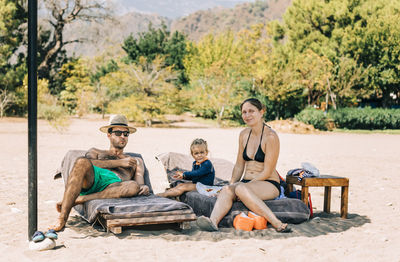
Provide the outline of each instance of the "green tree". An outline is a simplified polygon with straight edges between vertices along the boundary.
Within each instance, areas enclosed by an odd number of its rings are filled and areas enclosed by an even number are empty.
[[[330,90],[328,85],[331,74],[332,63],[325,57],[320,56],[310,50],[306,50],[306,52],[298,56],[295,62],[295,71],[298,75],[299,83],[304,89],[304,93],[307,97],[307,106],[316,105],[320,106],[321,98],[327,95],[329,96]]]
[[[161,28],[157,29],[153,28],[152,24],[149,24],[148,31],[140,33],[136,39],[133,35],[128,36],[124,41],[122,47],[127,54],[127,61],[136,63],[137,65],[140,61],[140,57],[146,57],[147,63],[151,64],[153,60],[155,60],[157,56],[162,58],[166,67],[172,66],[178,73],[177,84],[186,84],[188,80],[185,75],[183,59],[187,53],[187,43],[185,35],[177,31],[171,34],[167,29],[166,25],[162,24]]]
[[[235,40],[235,36],[233,32],[229,31],[215,36],[211,34],[204,36],[199,43],[193,45],[189,50],[189,54],[184,61],[187,74],[190,80],[190,88],[188,91],[191,101],[191,108],[204,116],[216,118],[219,125],[229,111],[242,100],[243,96],[239,87],[239,83],[242,78],[241,64],[246,62],[242,61],[244,54],[241,49],[242,45],[240,40]]]
[[[294,64],[290,58],[293,56],[290,49],[279,43],[280,39],[270,37],[278,24],[275,22],[266,26],[262,25],[254,26],[248,35],[252,36],[244,38],[244,42],[248,45],[247,50],[252,50],[249,58],[245,64],[249,71],[249,75],[253,81],[253,87],[249,95],[258,98],[266,104],[267,108],[266,119],[270,120],[275,119],[291,117],[296,113],[300,111],[303,105],[303,93],[302,88],[296,80],[296,77]]]
[[[79,59],[68,63],[63,65],[60,71],[60,75],[63,75],[65,78],[63,91],[60,92],[60,101],[62,102],[63,106],[67,108],[69,113],[76,113],[81,116],[87,113],[90,109],[94,107],[93,102],[94,93],[94,89],[95,89],[90,80],[90,76],[88,68],[83,60]]]
[[[23,45],[24,25],[27,20],[27,13],[24,7],[25,1],[9,0],[2,0],[0,3],[0,98],[1,115],[8,113],[19,114],[23,113],[26,109],[18,107],[15,102],[15,92],[17,87],[21,85],[26,72],[25,59],[25,55],[18,49]]]
[[[180,98],[178,90],[171,82],[176,76],[173,71],[172,66],[165,66],[163,58],[157,56],[150,64],[144,57],[139,58],[139,64],[127,64],[123,63],[119,64],[119,70],[108,74],[100,79],[102,86],[105,87],[110,97],[116,97],[109,103],[108,110],[111,113],[121,113],[126,115],[131,120],[144,123],[150,126],[153,119],[158,118],[162,118],[163,114],[175,112],[176,108],[176,104]]]
[[[327,57],[333,64],[333,71],[343,67],[343,58],[353,59],[365,74],[360,81],[346,81],[353,87],[345,87],[352,90],[351,95],[358,99],[369,97],[373,93],[376,98],[380,99],[383,106],[389,106],[394,103],[399,103],[399,98],[393,100],[390,95],[399,93],[399,81],[400,27],[400,0],[387,1],[383,0],[363,0],[359,1],[349,0],[332,0],[328,1],[314,0],[295,0],[285,13],[283,26],[287,40],[286,45],[300,54],[309,49],[323,57]],[[332,86],[334,91],[343,95],[351,93],[340,91],[340,86]],[[335,75],[336,81],[340,75]],[[336,85],[337,81],[331,83]]]
[[[332,103],[335,109],[336,109],[334,105],[337,103],[342,106],[355,105],[360,99],[364,98],[368,98],[374,93],[374,89],[364,88],[363,87],[368,78],[368,72],[370,67],[366,68],[357,64],[357,63],[354,59],[346,57],[341,57],[338,62],[333,69],[333,73],[330,79],[330,88],[332,88],[330,95]]]
[[[80,21],[88,22],[93,21],[99,22],[109,17],[110,15],[109,10],[104,6],[104,2],[99,0],[87,1],[74,0],[70,1],[56,0],[44,0],[44,9],[48,12],[49,16],[48,18],[50,29],[47,29],[47,25],[42,25],[40,34],[41,36],[40,62],[38,68],[38,74],[39,78],[44,78],[51,79],[65,61],[65,46],[71,43],[85,41],[82,39],[66,39],[64,36],[65,27],[70,24]]]

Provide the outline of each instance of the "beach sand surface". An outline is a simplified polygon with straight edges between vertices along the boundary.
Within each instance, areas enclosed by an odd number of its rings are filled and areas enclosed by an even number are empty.
[[[332,188],[331,214],[323,213],[323,188],[311,188],[315,218],[298,225],[291,225],[293,233],[281,235],[270,228],[259,232],[243,232],[228,228],[212,233],[199,231],[194,222],[190,230],[180,231],[174,225],[128,228],[119,235],[104,232],[99,227],[93,227],[84,221],[72,211],[66,229],[59,233],[56,249],[41,252],[28,250],[28,152],[27,119],[3,118],[0,122],[0,245],[1,261],[119,261],[127,259],[148,261],[400,261],[400,178],[400,136],[384,134],[353,134],[341,133],[293,134],[279,133],[281,145],[277,169],[284,176],[289,169],[300,167],[301,162],[311,162],[324,174],[348,177],[350,181],[349,194],[349,219],[340,219],[340,188]],[[44,121],[38,121],[38,229],[44,231],[55,222],[57,215],[55,204],[61,200],[64,188],[62,180],[53,180],[52,174],[58,168],[65,153],[71,149],[108,148],[108,138],[97,129],[108,121],[100,119],[72,119],[68,130],[59,132]],[[158,154],[170,151],[189,154],[189,145],[194,138],[201,137],[208,141],[210,156],[235,161],[238,144],[238,136],[241,128],[224,129],[183,127],[179,128],[138,128],[138,132],[130,136],[126,151],[141,153],[150,172],[151,183],[156,193],[163,191],[168,185],[163,168],[155,158]]]

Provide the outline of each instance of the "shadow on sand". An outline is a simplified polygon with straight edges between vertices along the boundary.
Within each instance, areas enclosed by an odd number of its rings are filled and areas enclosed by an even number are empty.
[[[259,239],[268,239],[287,238],[303,236],[308,237],[315,237],[332,233],[338,233],[343,232],[353,227],[358,227],[371,222],[368,217],[355,214],[349,214],[347,219],[341,219],[338,213],[326,213],[322,212],[314,214],[314,218],[303,223],[295,225],[290,223],[292,233],[285,234],[276,232],[272,227],[264,230],[254,230],[250,232],[238,230],[231,228],[220,228],[220,232],[206,232],[200,231],[195,222],[191,222],[191,229],[182,230],[175,224],[153,225],[130,227],[124,227],[122,233],[116,236],[121,239],[126,239],[161,238],[172,241],[195,241],[200,240],[219,241],[229,239],[248,239],[252,238]],[[88,223],[78,216],[74,216],[69,219],[67,227],[84,236],[83,238],[96,237],[106,237],[113,236],[113,234],[106,232],[101,226],[97,225],[90,226]]]

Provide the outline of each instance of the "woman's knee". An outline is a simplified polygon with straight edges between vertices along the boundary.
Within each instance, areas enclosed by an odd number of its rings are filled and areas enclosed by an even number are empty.
[[[236,194],[239,198],[245,194],[247,194],[247,193],[249,189],[245,186],[247,185],[243,183],[239,183],[235,188],[235,196]]]
[[[224,186],[221,191],[220,194],[226,196],[227,196],[233,199],[233,197],[234,199],[236,195],[235,192],[235,187],[233,186]]]

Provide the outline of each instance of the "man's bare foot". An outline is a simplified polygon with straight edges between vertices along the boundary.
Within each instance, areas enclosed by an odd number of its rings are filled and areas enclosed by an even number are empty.
[[[76,200],[75,201],[74,205],[73,206],[80,204],[83,204],[85,201],[86,203],[85,196],[78,196]]]
[[[63,202],[58,202],[56,205],[56,210],[60,213],[61,213],[62,203]]]
[[[56,224],[49,227],[49,229],[54,229],[56,231],[61,231],[65,226],[66,222],[67,221],[62,218],[58,218],[58,220]]]

